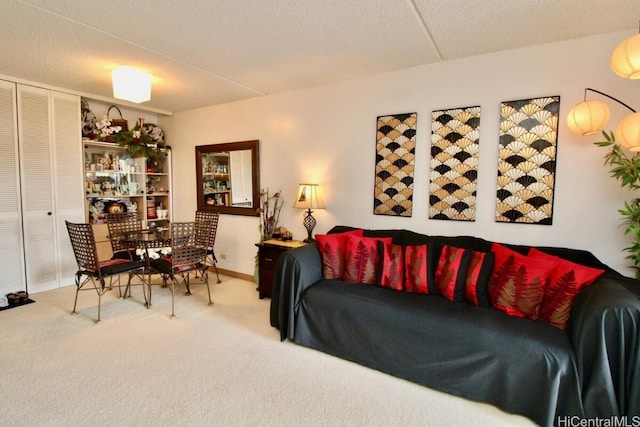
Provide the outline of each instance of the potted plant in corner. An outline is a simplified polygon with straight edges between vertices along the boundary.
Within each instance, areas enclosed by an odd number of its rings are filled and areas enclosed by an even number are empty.
[[[623,188],[627,187],[631,190],[640,190],[640,153],[637,153],[632,156],[627,156],[620,145],[616,143],[614,132],[601,131],[605,140],[593,143],[600,147],[612,147],[605,157],[605,165],[610,166],[610,175],[617,180],[618,180]],[[627,257],[632,263],[632,267],[635,271],[635,275],[636,279],[640,279],[640,198],[635,198],[630,201],[625,201],[625,207],[617,211],[622,215],[625,226],[625,234],[632,236],[632,245],[624,249],[628,253]]]

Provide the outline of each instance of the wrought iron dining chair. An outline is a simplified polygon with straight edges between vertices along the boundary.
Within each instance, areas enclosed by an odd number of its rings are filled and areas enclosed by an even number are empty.
[[[207,252],[206,265],[213,267],[216,273],[217,283],[221,283],[217,268],[217,259],[215,255],[214,248],[220,212],[216,212],[196,211],[195,216],[196,222],[201,221],[211,221],[211,230],[208,239],[207,248]]]
[[[138,261],[140,259],[136,254],[137,247],[128,245],[118,238],[128,233],[142,231],[142,215],[138,212],[125,212],[123,213],[107,213],[105,217],[108,229],[108,235],[112,249],[112,259],[122,259],[134,261]],[[122,296],[121,291],[119,286],[119,295]],[[111,289],[112,284],[108,285]]]
[[[112,258],[117,259],[136,260],[136,247],[131,247],[123,243],[117,238],[127,233],[141,231],[142,229],[142,223],[141,214],[137,212],[126,212],[124,213],[112,214],[110,213],[106,214],[106,221],[113,254]]]
[[[201,227],[206,228],[207,221],[199,223],[195,222],[175,222],[171,223],[171,256],[158,259],[151,261],[151,267],[162,274],[165,281],[169,279],[172,298],[172,309],[171,318],[175,317],[174,300],[176,288],[183,284],[185,285],[187,295],[191,294],[189,284],[190,286],[189,274],[197,270],[201,275],[203,279],[203,283],[207,286],[209,305],[212,305],[210,288],[208,282],[208,270],[206,264],[207,250],[206,241],[201,237],[208,229],[203,231]]]
[[[126,296],[133,274],[137,270],[142,270],[144,266],[142,262],[115,258],[100,262],[98,258],[95,237],[92,224],[82,223],[73,223],[65,221],[78,268],[75,277],[76,292],[72,314],[76,313],[78,294],[80,290],[88,290],[92,288],[84,285],[91,283],[98,296],[98,315],[96,323],[101,321],[101,296],[110,289],[105,283],[105,279],[116,277],[120,288],[120,274],[128,273],[127,287],[124,292]]]

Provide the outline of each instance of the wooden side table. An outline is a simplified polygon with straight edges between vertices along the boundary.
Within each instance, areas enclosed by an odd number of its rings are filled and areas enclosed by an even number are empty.
[[[256,244],[258,251],[258,269],[259,281],[258,286],[259,298],[271,297],[272,293],[275,276],[277,262],[280,255],[288,250],[306,245],[306,243],[299,241],[284,241],[273,239]]]

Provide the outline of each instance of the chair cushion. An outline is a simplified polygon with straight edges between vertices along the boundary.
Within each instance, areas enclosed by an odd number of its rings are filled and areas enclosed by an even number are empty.
[[[144,268],[145,264],[144,262],[127,260],[125,259],[116,259],[118,258],[99,262],[99,268],[103,276],[113,275],[138,269]]]
[[[129,261],[137,258],[136,249],[131,249],[127,250],[122,250],[114,252],[112,256],[112,259],[122,259],[129,260]]]
[[[173,267],[172,261],[170,257],[163,257],[158,259],[151,261],[151,267],[156,270],[162,273],[167,274],[176,274],[203,268],[203,263],[196,263],[185,265],[177,266]]]

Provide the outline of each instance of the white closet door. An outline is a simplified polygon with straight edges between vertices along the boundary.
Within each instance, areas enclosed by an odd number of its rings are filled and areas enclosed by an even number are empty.
[[[84,197],[83,176],[84,166],[82,146],[80,103],[80,97],[52,91],[53,115],[53,129],[54,139],[53,143],[54,167],[54,214],[56,225],[56,238],[59,257],[59,286],[73,285],[74,281],[74,275],[77,270],[77,266],[66,228],[65,219],[73,222],[84,222]]]
[[[0,283],[0,295],[26,289],[24,265],[24,255],[22,235],[22,221],[21,216],[18,154],[15,83],[0,81],[0,180],[2,187],[0,194],[0,234],[2,238],[2,250],[0,250],[0,269],[2,276]]]
[[[27,290],[32,293],[58,287],[57,275],[58,257],[55,239],[56,229],[54,218],[54,201],[52,176],[51,124],[50,91],[28,86],[18,85],[18,130],[19,136],[22,194]]]

